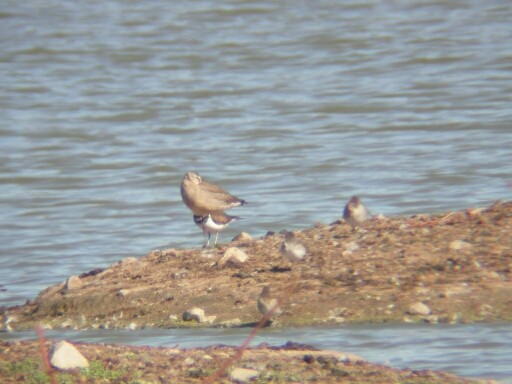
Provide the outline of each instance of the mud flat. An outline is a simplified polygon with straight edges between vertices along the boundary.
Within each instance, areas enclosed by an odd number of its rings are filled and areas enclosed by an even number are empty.
[[[242,359],[237,359],[231,364],[223,377],[212,381],[216,383],[302,383],[307,382],[330,383],[401,383],[436,384],[491,383],[491,381],[481,381],[462,378],[448,373],[426,370],[394,369],[381,365],[371,364],[358,357],[332,351],[320,351],[308,346],[289,343],[281,347],[270,347],[263,345],[246,350]],[[52,370],[50,374],[54,376],[55,382],[78,383],[202,383],[215,375],[223,364],[237,354],[237,348],[224,346],[188,349],[138,347],[96,344],[75,343],[76,347],[89,363],[89,367],[85,369],[66,371]],[[41,351],[37,341],[5,342],[0,341],[0,375],[4,384],[17,383],[51,383],[50,377],[44,367]],[[47,340],[44,344],[46,350],[51,350],[51,343]]]
[[[309,250],[305,260],[292,266],[279,252],[284,233],[270,233],[260,239],[242,238],[212,249],[174,249],[156,250],[141,259],[129,257],[107,268],[79,274],[48,288],[24,305],[0,309],[1,331],[25,330],[37,326],[48,329],[126,328],[131,329],[150,327],[252,327],[261,317],[256,306],[256,300],[263,286],[269,285],[274,295],[282,300],[283,313],[273,320],[272,326],[291,326],[344,323],[409,322],[451,323],[485,321],[510,321],[512,317],[512,202],[497,203],[489,207],[430,215],[425,214],[408,217],[382,217],[371,220],[360,230],[354,231],[345,223],[320,224],[295,233]],[[475,381],[440,372],[395,369],[366,362],[360,358],[330,351],[319,351],[305,345],[288,344],[281,347],[260,346],[248,349],[242,358],[231,363],[221,382],[347,382],[370,383],[395,382],[420,383],[469,383]],[[87,370],[58,373],[60,382],[158,383],[173,382],[187,383],[203,382],[237,353],[237,348],[223,346],[189,349],[157,348],[74,343],[91,364]],[[43,368],[44,356],[36,341],[0,342],[0,375],[6,383],[31,382],[50,382]],[[183,313],[193,308],[201,308],[197,320],[183,321]],[[227,260],[224,256],[243,251],[247,260]],[[49,351],[53,341],[45,340],[44,344]]]
[[[255,302],[263,286],[270,285],[273,294],[283,299],[283,313],[274,320],[273,326],[294,326],[319,324],[385,322],[442,322],[511,321],[512,314],[512,202],[497,203],[489,207],[430,215],[425,214],[408,217],[384,217],[371,220],[361,230],[353,231],[346,223],[319,224],[295,233],[309,250],[305,260],[292,266],[279,252],[284,237],[282,233],[268,234],[260,239],[242,239],[210,249],[174,249],[156,250],[139,259],[129,257],[103,270],[99,269],[71,277],[66,281],[48,288],[24,305],[1,309],[1,326],[3,330],[22,330],[38,325],[48,329],[68,328],[75,329],[100,328],[188,327],[249,326],[261,319]],[[235,247],[248,255],[246,262],[221,262],[227,249]],[[195,307],[201,308],[205,315],[200,322],[182,320],[183,312]]]
[[[49,287],[24,305],[2,309],[2,328],[7,329],[24,329],[40,325],[46,328],[132,328],[155,327],[241,326],[254,324],[260,317],[255,303],[263,285],[270,285],[275,297],[283,296],[283,313],[273,323],[278,326],[307,325],[333,323],[392,322],[443,322],[510,321],[512,317],[511,275],[512,267],[512,202],[495,204],[488,208],[409,217],[380,218],[367,222],[363,229],[354,231],[344,223],[321,224],[295,233],[308,249],[307,259],[292,266],[279,252],[284,234],[269,234],[261,239],[243,239],[211,249],[176,249],[156,250],[141,259],[129,257],[103,270],[98,269],[72,277],[65,282]],[[244,251],[249,258],[243,263],[220,262],[227,249],[234,247]],[[205,316],[201,323],[183,321],[182,312],[195,307],[203,308]]]

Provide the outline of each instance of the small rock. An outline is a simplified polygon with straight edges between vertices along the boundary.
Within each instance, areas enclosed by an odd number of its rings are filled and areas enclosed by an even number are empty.
[[[236,236],[231,240],[234,241],[252,241],[253,239],[253,238],[249,233],[245,232],[242,232]]]
[[[307,354],[308,355],[304,355],[303,360],[305,362],[309,364],[311,364],[315,362],[315,360],[314,356]]]
[[[469,243],[462,240],[453,240],[449,245],[449,249],[457,251],[466,250],[468,250],[472,248],[472,245]]]
[[[356,243],[358,242],[353,241],[348,243],[345,246],[345,250],[349,251],[353,251],[352,252],[360,249],[360,246]]]
[[[16,316],[10,315],[6,318],[6,319],[4,323],[5,330],[8,332],[12,332],[14,329],[12,328],[11,323],[15,323],[17,320]]]
[[[134,322],[133,322],[129,324],[127,328],[129,330],[133,330],[137,329],[137,324]]]
[[[126,297],[130,292],[130,291],[126,289],[123,289],[119,290],[116,294],[116,296],[122,297]]]
[[[432,232],[433,231],[429,228],[425,227],[421,229],[420,233],[423,235],[430,235]]]
[[[126,257],[126,258],[122,260],[119,262],[121,265],[125,265],[138,262],[138,259],[134,257]]]
[[[236,382],[239,383],[245,383],[255,378],[259,375],[259,372],[255,370],[251,369],[241,368],[235,368],[230,374],[230,376],[231,380]]]
[[[423,221],[423,222],[431,220],[430,219],[430,215],[428,214],[415,214],[417,215],[413,215],[412,218],[417,220],[419,221]]]
[[[184,364],[188,366],[191,366],[196,364],[195,360],[190,357],[188,357],[184,360]]]
[[[225,321],[221,323],[221,325],[229,328],[232,327],[240,326],[242,323],[241,319],[237,318],[233,318],[235,319],[230,319]]]
[[[408,309],[408,313],[412,315],[415,315],[426,316],[430,315],[431,311],[429,307],[423,303],[419,302],[418,302],[411,304]]]
[[[468,208],[466,211],[467,215],[471,218],[476,218],[480,216],[486,209],[487,208],[481,207],[479,208]]]
[[[492,314],[493,312],[493,308],[491,305],[487,304],[482,304],[479,308],[480,315],[483,316],[488,316]]]
[[[204,310],[200,308],[195,307],[189,310],[188,310],[183,313],[182,318],[185,321],[190,321],[194,320],[200,323],[204,322],[205,320],[205,315]]]
[[[66,280],[65,289],[67,290],[80,289],[83,285],[83,283],[81,279],[77,276],[73,275]]]
[[[186,278],[189,274],[189,270],[183,268],[173,273],[172,274],[171,276],[176,279],[181,279]]]
[[[247,262],[248,256],[243,250],[235,247],[229,247],[225,252],[223,257],[219,260],[218,264],[221,268],[227,264],[232,265],[236,267],[241,267],[246,260]]]
[[[77,350],[75,346],[71,344],[66,341],[59,341],[55,346],[50,361],[52,366],[58,369],[66,370],[68,369],[83,368],[87,368],[89,364],[86,358]]]

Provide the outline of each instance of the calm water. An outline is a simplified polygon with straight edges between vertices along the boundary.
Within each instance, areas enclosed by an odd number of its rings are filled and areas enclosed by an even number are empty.
[[[442,370],[464,376],[498,380],[504,383],[512,383],[512,355],[511,351],[512,329],[511,324],[473,325],[395,325],[372,325],[318,328],[267,329],[262,331],[251,344],[253,346],[265,341],[271,345],[282,345],[289,341],[305,343],[319,348],[335,350],[352,353],[372,362],[385,364],[397,368],[426,369]],[[240,346],[249,333],[248,329],[215,329],[191,330],[181,329],[173,330],[149,329],[134,331],[121,330],[113,331],[46,331],[45,335],[54,339],[63,339],[86,342],[96,342],[188,348],[206,346],[216,343]],[[4,339],[34,339],[34,331],[0,335]]]
[[[40,290],[71,275],[109,265],[127,256],[141,256],[156,248],[199,246],[203,238],[178,194],[183,173],[193,169],[251,203],[235,212],[245,218],[220,237],[224,242],[242,230],[259,237],[269,230],[304,228],[317,221],[330,222],[338,218],[344,204],[352,194],[359,194],[372,212],[392,215],[462,209],[512,197],[512,22],[512,4],[500,1],[291,1],[235,1],[153,2],[99,1],[76,2],[3,0],[0,5],[0,261],[0,305],[16,305],[34,297]]]

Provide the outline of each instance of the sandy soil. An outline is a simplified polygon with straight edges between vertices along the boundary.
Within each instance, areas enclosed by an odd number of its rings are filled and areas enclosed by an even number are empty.
[[[221,383],[245,382],[256,383],[371,383],[463,384],[490,382],[465,379],[447,373],[424,370],[396,369],[369,363],[359,358],[332,351],[319,351],[304,345],[295,345],[290,343],[282,347],[273,347],[261,346],[246,350],[242,358],[229,365],[225,375],[210,382]],[[66,373],[51,371],[57,383],[207,383],[218,371],[220,367],[236,355],[237,349],[233,347],[219,346],[196,349],[155,348],[75,343],[76,348],[91,362],[88,370]],[[40,349],[37,342],[23,342],[7,343],[0,341],[0,375],[3,384],[34,383],[51,383],[42,361]],[[250,380],[237,380],[240,368],[248,369],[254,377]],[[45,342],[47,352],[51,347],[51,342]]]
[[[1,326],[5,329],[25,329],[40,325],[46,328],[107,328],[234,326],[251,326],[261,318],[255,303],[263,285],[270,285],[272,293],[282,301],[283,314],[274,319],[273,326],[308,325],[334,323],[427,321],[434,322],[511,321],[512,317],[512,202],[497,203],[490,207],[438,214],[373,219],[356,231],[342,221],[330,224],[319,224],[295,233],[309,250],[305,260],[293,265],[281,255],[279,249],[285,236],[281,233],[268,235],[261,239],[236,241],[209,249],[178,249],[156,250],[141,259],[129,257],[104,270],[95,270],[48,288],[26,305],[1,309]],[[236,247],[248,254],[248,261],[238,265],[218,263],[228,247]],[[201,323],[181,320],[183,312],[195,306],[205,310],[205,320]]]
[[[156,250],[141,259],[129,257],[106,269],[90,271],[48,288],[24,305],[0,309],[0,331],[13,331],[40,326],[44,328],[106,328],[252,326],[262,318],[255,304],[263,285],[269,285],[273,294],[282,302],[283,314],[274,318],[272,326],[375,322],[443,322],[512,321],[512,202],[494,204],[488,208],[438,214],[373,219],[355,232],[342,221],[330,224],[319,224],[295,233],[308,249],[307,259],[292,266],[279,252],[285,234],[269,234],[261,239],[242,239],[211,249],[178,249]],[[370,364],[358,358],[337,352],[315,351],[310,347],[295,344],[273,349],[263,345],[246,351],[243,358],[230,363],[222,382],[236,382],[232,376],[237,368],[253,369],[255,383],[303,382],[342,383],[467,383],[471,381],[438,372],[401,370]],[[237,348],[220,346],[188,350],[77,343],[79,349],[92,364],[88,371],[59,374],[58,383],[202,383],[237,353]],[[0,341],[0,376],[5,383],[52,383],[44,370],[37,342],[20,342],[8,343]],[[221,259],[229,247],[237,247],[249,256],[244,263],[223,263]],[[205,310],[205,318],[200,322],[182,320],[183,312],[194,307]]]

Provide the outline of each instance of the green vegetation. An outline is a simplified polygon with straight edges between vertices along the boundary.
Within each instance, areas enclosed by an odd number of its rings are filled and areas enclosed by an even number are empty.
[[[129,383],[137,383],[142,373],[129,374],[125,369],[111,369],[104,366],[102,362],[98,361],[91,361],[89,368],[84,369],[80,369],[72,373],[62,372],[57,372],[56,378],[59,384],[74,384],[86,381],[91,381],[97,383],[107,383],[117,380],[126,376],[131,376],[131,380],[127,381]],[[51,384],[50,378],[45,371],[41,362],[31,358],[27,358],[19,362],[4,365],[0,367],[0,376],[17,380],[18,382],[28,384]]]

